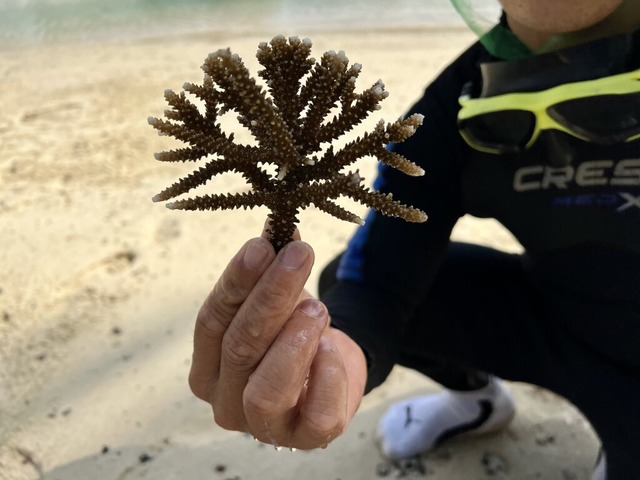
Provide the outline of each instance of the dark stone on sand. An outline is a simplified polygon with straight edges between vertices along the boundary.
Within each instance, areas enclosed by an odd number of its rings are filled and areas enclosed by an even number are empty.
[[[504,458],[497,454],[490,452],[485,452],[482,458],[482,464],[484,467],[486,474],[492,476],[497,474],[502,473],[508,472],[509,468],[508,463]]]
[[[387,477],[391,472],[391,465],[385,462],[382,462],[377,464],[376,469],[376,475],[379,477]]]
[[[146,463],[152,460],[153,458],[153,457],[146,453],[143,453],[139,455],[138,459],[140,463]]]
[[[539,446],[546,446],[552,444],[554,444],[556,440],[555,435],[551,434],[547,435],[544,435],[540,436],[535,439],[535,443]]]

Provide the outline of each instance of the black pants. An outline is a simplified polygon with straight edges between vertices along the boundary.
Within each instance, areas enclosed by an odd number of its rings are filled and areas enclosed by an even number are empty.
[[[597,348],[597,342],[585,341],[562,315],[555,315],[551,305],[532,285],[523,267],[520,256],[473,245],[453,243],[432,287],[405,332],[399,363],[422,373],[450,389],[467,390],[478,388],[486,384],[486,371],[508,380],[526,382],[544,387],[565,397],[584,413],[601,439],[607,458],[609,480],[640,480],[640,364],[627,361],[627,357],[639,358],[640,343],[635,352],[622,352],[623,361],[618,354]],[[603,318],[601,306],[594,310],[583,305],[566,311],[578,311],[592,331],[597,321],[602,322],[602,338],[607,337],[611,328],[621,329],[618,334],[624,335],[624,324],[640,320],[636,311],[626,313],[619,318]],[[337,258],[325,268],[320,279],[320,294],[333,284],[338,262]],[[632,324],[631,332],[637,332],[638,324]],[[606,339],[605,343],[616,343]]]

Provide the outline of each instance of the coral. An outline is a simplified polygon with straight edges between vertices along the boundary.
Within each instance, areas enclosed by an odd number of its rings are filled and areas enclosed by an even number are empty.
[[[411,136],[422,123],[422,116],[418,114],[387,124],[380,120],[374,130],[349,142],[337,151],[331,144],[380,108],[380,102],[388,96],[381,80],[361,93],[355,93],[355,84],[362,67],[357,62],[350,66],[344,52],[325,52],[318,63],[310,57],[312,42],[308,39],[277,36],[268,43],[260,43],[256,57],[264,68],[259,73],[267,87],[261,86],[250,74],[240,57],[225,48],[209,55],[202,67],[205,73],[202,86],[186,82],[180,95],[166,89],[165,98],[171,108],[165,111],[166,120],[151,117],[147,120],[160,134],[174,137],[190,146],[155,154],[156,160],[173,162],[197,161],[206,157],[206,164],[153,197],[156,202],[172,199],[206,183],[215,176],[225,172],[238,172],[252,188],[247,193],[204,195],[167,203],[169,209],[214,210],[266,206],[270,211],[269,239],[277,250],[290,241],[298,220],[299,211],[311,205],[340,219],[362,224],[363,220],[334,202],[340,196],[349,197],[386,215],[399,217],[412,222],[424,222],[427,216],[421,211],[393,200],[391,195],[373,191],[362,185],[362,179],[357,171],[342,171],[361,157],[370,156],[407,174],[416,176],[424,174],[423,170],[403,157],[386,149],[385,144],[401,142]],[[219,116],[234,111],[240,124],[248,129],[255,140],[253,145],[236,144],[233,133],[227,134],[221,128]],[[200,110],[186,95],[195,96],[203,105]]]

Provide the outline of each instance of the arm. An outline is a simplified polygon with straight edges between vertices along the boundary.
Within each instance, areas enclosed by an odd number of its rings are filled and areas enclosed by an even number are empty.
[[[425,117],[423,125],[414,136],[393,148],[399,153],[424,168],[426,176],[418,178],[406,177],[389,168],[383,167],[376,182],[376,188],[384,192],[393,192],[395,199],[423,210],[430,216],[424,224],[410,224],[370,212],[363,227],[357,231],[342,259],[336,284],[321,296],[329,309],[334,325],[356,340],[366,353],[369,366],[367,391],[383,382],[396,361],[405,326],[428,291],[446,250],[452,228],[463,213],[461,177],[464,147],[456,127],[458,104],[457,100],[463,85],[476,70],[475,64],[481,47],[476,45],[442,73],[408,113],[422,113]]]

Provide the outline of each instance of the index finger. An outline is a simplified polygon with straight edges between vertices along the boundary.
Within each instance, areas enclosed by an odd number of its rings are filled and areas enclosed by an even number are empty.
[[[230,262],[201,307],[196,320],[194,335],[194,348],[191,368],[189,376],[189,382],[192,392],[198,397],[206,401],[211,401],[212,387],[219,370],[220,362],[220,354],[222,339],[229,325],[240,307],[275,256],[274,250],[270,243],[264,238],[255,238],[248,241],[239,251]]]

